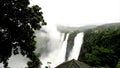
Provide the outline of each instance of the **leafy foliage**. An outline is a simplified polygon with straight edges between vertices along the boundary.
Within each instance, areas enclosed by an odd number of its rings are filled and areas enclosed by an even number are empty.
[[[30,68],[38,68],[40,63],[39,59],[37,57],[34,52],[35,48],[36,41],[34,39],[35,37],[34,32],[36,29],[40,29],[42,25],[45,25],[46,25],[45,21],[43,19],[42,12],[40,11],[41,9],[40,7],[36,5],[31,7],[28,7],[29,3],[29,0],[0,0],[0,22],[1,20],[0,25],[0,37],[1,35],[0,40],[0,63],[2,62],[4,63],[4,67],[6,68],[8,66],[8,62],[7,61],[12,54],[13,52],[15,56],[16,54],[21,53],[24,57],[25,55],[32,60],[28,63],[29,67]],[[20,52],[18,51],[19,49],[20,51]],[[41,26],[40,23],[42,24]]]
[[[120,68],[120,58],[119,60],[115,68]]]
[[[100,68],[99,67],[111,68],[115,68],[119,60],[120,56],[119,51],[120,53],[120,24],[118,23],[115,24],[111,24],[103,25],[93,29],[91,29],[85,32],[83,45],[81,51],[80,57],[79,60],[84,62],[94,67]]]

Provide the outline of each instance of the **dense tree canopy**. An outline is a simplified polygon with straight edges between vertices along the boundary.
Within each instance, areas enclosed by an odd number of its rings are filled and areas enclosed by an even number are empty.
[[[7,68],[8,63],[7,61],[10,57],[12,54],[13,53],[15,55],[19,53],[21,53],[24,57],[25,55],[32,61],[28,62],[28,64],[29,68],[38,68],[40,63],[40,62],[35,53],[34,53],[36,41],[34,39],[35,37],[34,32],[36,29],[40,29],[41,27],[41,25],[45,25],[46,24],[43,19],[42,12],[40,11],[41,9],[40,7],[36,5],[31,7],[28,7],[29,3],[29,0],[0,0],[0,22],[1,20],[0,25],[0,63],[3,62],[5,68],[6,66]],[[18,51],[19,50],[21,51]]]
[[[116,24],[109,24],[100,26],[94,29],[91,29],[85,32],[83,45],[81,51],[81,53],[79,57],[79,60],[84,62],[94,67],[100,68],[99,67],[111,68],[115,68],[117,64],[118,67],[120,64],[119,65],[120,53],[119,55],[120,49],[120,24],[118,23]]]

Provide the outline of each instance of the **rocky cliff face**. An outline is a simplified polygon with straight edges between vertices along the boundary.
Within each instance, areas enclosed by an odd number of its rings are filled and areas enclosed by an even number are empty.
[[[73,48],[74,44],[75,36],[78,34],[74,32],[72,33],[70,33],[68,38],[67,43],[66,52],[65,59],[67,62],[69,55],[70,57],[70,53]]]

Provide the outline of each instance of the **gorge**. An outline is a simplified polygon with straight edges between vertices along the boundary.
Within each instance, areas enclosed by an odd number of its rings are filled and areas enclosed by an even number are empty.
[[[105,55],[103,56],[108,56],[115,59],[115,63],[117,63],[119,58],[120,57],[114,57],[114,55],[119,55],[118,51],[119,51],[119,42],[120,30],[119,32],[120,24],[118,23],[114,23],[116,24],[108,24],[100,26],[90,26],[78,27],[74,27],[58,26],[53,28],[49,28],[45,26],[44,26],[40,29],[42,30],[36,31],[36,37],[37,45],[36,43],[37,48],[35,52],[39,57],[42,63],[42,64],[41,68],[45,68],[45,66],[51,66],[49,67],[54,68],[58,65],[64,62],[69,60],[74,59],[87,62],[87,61],[84,54],[85,54],[85,52],[89,53],[89,50],[92,46],[93,49],[91,51],[93,50],[93,53],[99,54],[103,55],[103,53],[107,53],[109,55]],[[27,66],[26,64],[29,59],[27,59],[24,57],[20,55],[15,55],[17,56],[12,56],[9,60],[9,66],[12,68],[25,68]],[[100,50],[102,52],[96,53],[99,50],[96,50],[96,52],[94,52],[95,48],[94,50],[95,47]],[[102,44],[102,47],[97,46],[99,47],[98,48],[96,46],[95,44],[100,45]],[[111,51],[111,46],[113,50],[114,51],[116,52],[112,52]],[[107,46],[109,45],[108,49],[107,50]],[[104,62],[104,60],[101,62],[100,63]],[[111,60],[108,60],[108,62],[111,61]],[[113,62],[114,60],[112,58],[112,60]],[[2,63],[0,66],[2,67]],[[112,46],[115,45],[116,47]],[[101,47],[103,49],[100,49]],[[99,58],[99,56],[96,57]],[[92,62],[91,60],[90,64]],[[104,58],[106,57],[101,57]],[[96,59],[95,61],[97,62]],[[87,45],[87,49],[86,47]],[[118,48],[116,48],[117,46]],[[104,42],[105,41],[107,42]],[[112,42],[109,42],[110,41]],[[104,49],[106,50],[103,50]]]
[[[79,54],[83,38],[84,34],[83,31],[91,28],[95,28],[93,26],[87,27],[89,26],[81,27],[73,27],[59,26],[52,28],[53,29],[46,27],[48,26],[44,26],[40,29],[42,30],[36,31],[36,37],[37,45],[36,43],[37,48],[35,52],[40,56],[41,57],[39,57],[42,63],[42,68],[44,68],[50,64],[51,67],[53,68],[61,63],[64,63],[62,62],[66,61],[70,60],[74,58],[74,59],[78,59]],[[15,55],[13,55],[9,60],[9,67],[14,68],[23,68],[27,66],[26,62],[30,60],[28,59],[27,59],[21,55],[20,54],[18,55],[13,56]],[[2,63],[0,66],[2,67]]]
[[[56,26],[57,29],[53,28],[51,32],[50,28],[44,27],[40,30],[41,31],[36,32],[37,37],[36,39],[38,43],[37,42],[37,46],[36,53],[39,53],[41,57],[40,58],[40,59],[42,62],[43,63],[42,68],[43,68],[47,65],[48,67],[49,65],[53,68],[61,63],[72,59],[76,59],[77,61],[80,51],[80,50],[83,40],[84,33],[83,32],[88,29],[94,28],[97,26],[92,26],[76,27],[72,27],[60,26]]]

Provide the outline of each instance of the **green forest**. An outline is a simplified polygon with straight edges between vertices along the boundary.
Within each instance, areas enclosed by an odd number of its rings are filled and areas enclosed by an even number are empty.
[[[84,41],[82,45],[81,54],[80,52],[79,60],[86,63],[95,68],[102,68],[100,67],[107,68],[120,68],[120,53],[119,55],[120,49],[120,24],[118,23],[114,23],[116,24],[107,24],[100,26],[97,27],[93,29],[90,29],[86,31],[85,30]]]

